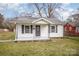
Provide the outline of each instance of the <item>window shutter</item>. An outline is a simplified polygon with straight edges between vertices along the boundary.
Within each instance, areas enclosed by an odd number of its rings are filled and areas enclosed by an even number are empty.
[[[33,27],[31,24],[31,32],[32,34]]]
[[[22,33],[24,33],[24,25],[22,25]]]
[[[50,23],[48,26],[48,33],[50,33]]]
[[[57,32],[57,24],[56,26],[56,34]]]

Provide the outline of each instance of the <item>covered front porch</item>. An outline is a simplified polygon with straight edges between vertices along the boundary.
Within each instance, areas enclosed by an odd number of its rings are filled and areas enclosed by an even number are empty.
[[[33,34],[33,38],[36,39],[48,39],[49,38],[48,25],[43,24],[41,25],[34,25]]]

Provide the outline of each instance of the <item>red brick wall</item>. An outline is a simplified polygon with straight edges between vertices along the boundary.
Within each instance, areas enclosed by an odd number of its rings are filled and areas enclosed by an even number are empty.
[[[79,36],[79,33],[76,32],[76,27],[73,26],[69,24],[65,24],[67,25],[64,25],[64,35],[71,36]]]

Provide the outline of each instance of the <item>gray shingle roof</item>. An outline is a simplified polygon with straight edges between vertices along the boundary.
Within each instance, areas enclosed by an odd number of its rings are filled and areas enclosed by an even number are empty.
[[[78,27],[77,26],[79,27],[79,22],[69,22],[70,25]]]
[[[40,19],[40,18],[28,17],[20,17],[16,19],[16,23],[31,23],[36,20]],[[51,22],[53,23],[51,24],[63,24],[63,22],[55,18],[43,18],[50,21]]]

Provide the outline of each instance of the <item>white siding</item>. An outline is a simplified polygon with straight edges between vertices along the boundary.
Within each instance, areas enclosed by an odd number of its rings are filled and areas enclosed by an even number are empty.
[[[50,37],[63,37],[63,25],[57,25],[58,29],[57,27],[57,33],[48,33],[48,25],[43,24],[45,25],[40,25],[40,29],[41,33],[40,32],[40,37],[36,37],[35,32],[35,25],[33,25],[33,33],[29,33],[25,34],[27,33],[22,34],[22,32],[21,25],[23,24],[16,24],[16,40],[46,40]]]
[[[63,25],[57,25],[57,33],[50,33],[50,37],[63,37]]]
[[[20,39],[22,40],[25,39],[23,40],[27,39],[28,39],[28,40],[33,38],[33,34],[31,33],[22,33],[21,24],[17,24],[16,27],[16,29],[17,33],[16,31],[17,35],[16,33],[17,39]]]
[[[35,30],[35,25],[33,25],[33,33],[29,33],[25,34],[27,33],[22,34],[22,32],[21,25],[23,24],[17,24],[16,27],[16,40],[47,40],[48,38],[48,25],[40,25],[40,29],[41,33],[40,31],[40,37],[36,37]]]

